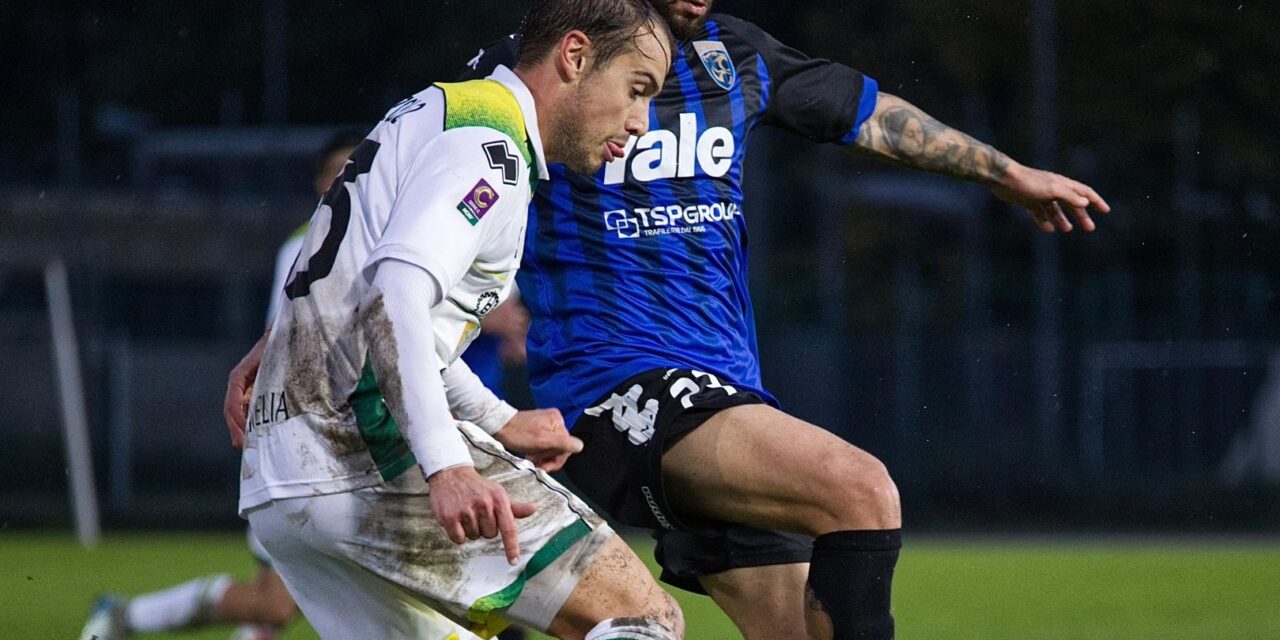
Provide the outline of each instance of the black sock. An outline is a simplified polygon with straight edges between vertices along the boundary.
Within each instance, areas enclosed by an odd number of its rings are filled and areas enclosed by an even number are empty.
[[[901,544],[901,529],[879,530],[837,531],[820,536],[815,541],[807,586],[832,621],[835,640],[891,640],[894,636],[894,622],[891,611],[891,583]]]

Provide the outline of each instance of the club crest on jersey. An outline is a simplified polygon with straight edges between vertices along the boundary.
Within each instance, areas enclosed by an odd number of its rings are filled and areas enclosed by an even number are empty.
[[[480,220],[495,203],[499,197],[495,190],[482,177],[457,206],[457,208],[472,226],[477,225]]]
[[[693,45],[708,72],[717,85],[726,90],[732,89],[736,82],[736,69],[723,43],[718,41],[693,41]]]

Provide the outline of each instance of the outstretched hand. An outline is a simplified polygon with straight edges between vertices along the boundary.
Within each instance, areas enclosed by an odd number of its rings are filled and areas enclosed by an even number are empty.
[[[492,539],[501,535],[508,563],[515,566],[519,558],[519,546],[516,519],[531,516],[537,508],[532,504],[512,502],[502,486],[479,475],[471,465],[446,468],[429,477],[431,505],[437,521],[442,525],[451,541],[458,544],[481,537]]]
[[[233,446],[242,449],[244,442],[248,410],[254,385],[269,334],[264,335],[230,372],[226,394],[224,398],[224,416]]]
[[[991,192],[1002,200],[1019,206],[1028,212],[1041,230],[1047,233],[1072,231],[1073,225],[1064,211],[1068,211],[1084,231],[1093,232],[1096,226],[1089,213],[1090,208],[1100,213],[1109,213],[1110,206],[1089,186],[1061,175],[1016,164],[1008,168],[1003,178],[990,186]]]
[[[562,468],[569,456],[582,450],[583,442],[568,432],[561,414],[558,409],[537,409],[518,412],[495,434],[495,438],[509,450],[525,455],[528,460],[544,471],[553,472]]]

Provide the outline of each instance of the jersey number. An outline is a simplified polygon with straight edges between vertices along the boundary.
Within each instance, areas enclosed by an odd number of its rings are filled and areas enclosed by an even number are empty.
[[[330,220],[329,229],[318,251],[308,259],[306,269],[296,272],[286,284],[284,290],[287,297],[292,300],[308,295],[312,284],[329,275],[334,265],[339,248],[349,225],[351,210],[351,195],[346,185],[355,181],[358,176],[369,172],[380,146],[376,141],[365,139],[353,151],[340,176],[336,178],[322,199],[321,204],[330,208]]]

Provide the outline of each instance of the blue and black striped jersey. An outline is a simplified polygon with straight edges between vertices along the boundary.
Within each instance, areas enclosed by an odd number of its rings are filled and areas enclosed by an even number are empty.
[[[746,229],[741,179],[749,134],[762,124],[776,126],[820,142],[851,143],[876,104],[876,82],[847,66],[809,57],[782,44],[750,22],[714,13],[698,35],[682,43],[662,90],[652,101],[648,134],[627,144],[625,157],[609,163],[593,176],[575,174],[552,164],[550,181],[540,182],[533,202],[519,284],[533,321],[529,335],[529,377],[537,405],[562,409],[568,425],[626,379],[649,369],[679,367],[709,372],[740,389],[753,390],[775,403],[762,386],[754,320],[748,290]],[[482,50],[471,62],[468,76],[483,76],[501,63],[512,67],[517,43],[509,36]]]

